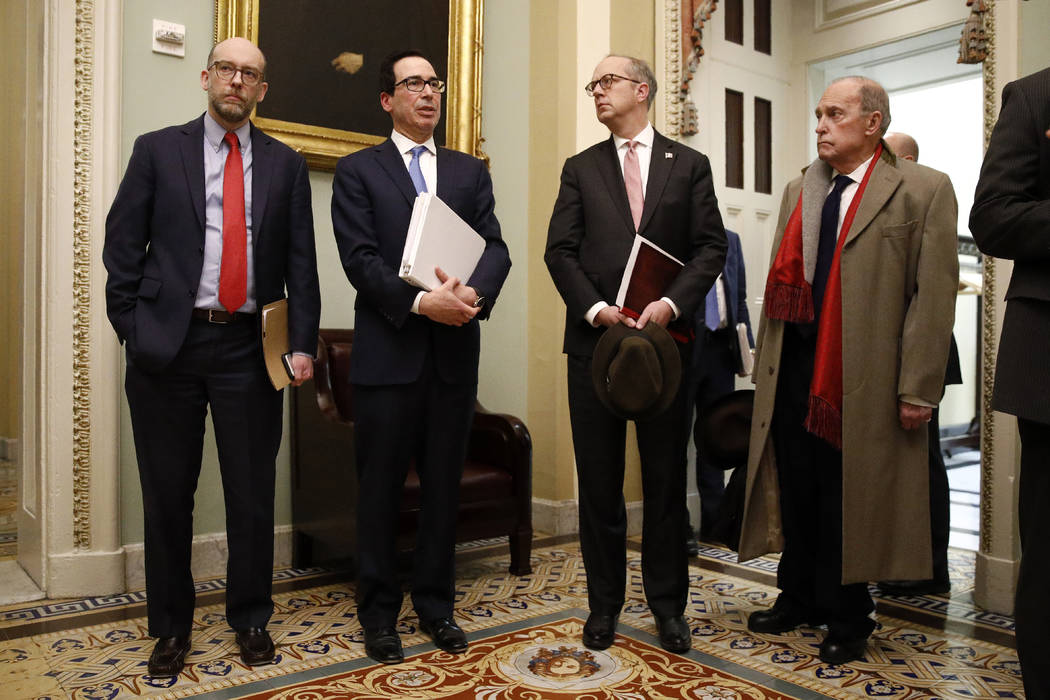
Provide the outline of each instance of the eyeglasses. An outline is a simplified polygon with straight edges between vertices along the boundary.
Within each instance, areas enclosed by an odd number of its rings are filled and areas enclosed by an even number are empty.
[[[616,80],[626,80],[631,82],[640,84],[642,81],[632,79],[625,76],[609,73],[596,80],[592,81],[584,86],[584,91],[589,97],[593,96],[595,87],[600,85],[603,90],[609,90]]]
[[[443,93],[446,88],[445,82],[437,78],[424,79],[419,76],[411,76],[395,83],[394,88],[403,84],[408,91],[413,92],[422,92],[428,84],[435,93]]]
[[[251,87],[259,83],[262,78],[262,74],[253,68],[239,67],[231,63],[223,61],[216,61],[207,67],[209,69],[214,68],[217,76],[225,82],[231,82],[236,74],[240,72],[241,76],[241,80],[244,85]]]

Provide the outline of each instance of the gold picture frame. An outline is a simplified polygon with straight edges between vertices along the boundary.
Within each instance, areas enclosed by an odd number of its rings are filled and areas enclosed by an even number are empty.
[[[445,146],[484,158],[481,148],[481,74],[483,14],[483,0],[448,0],[449,8],[447,95],[445,102]],[[310,168],[332,171],[340,157],[355,151],[384,141],[389,133],[373,134],[264,117],[257,117],[253,112],[253,123],[304,155]],[[261,0],[215,0],[215,42],[239,35],[258,44]],[[378,87],[375,102],[378,111]],[[404,47],[391,46],[391,51]]]

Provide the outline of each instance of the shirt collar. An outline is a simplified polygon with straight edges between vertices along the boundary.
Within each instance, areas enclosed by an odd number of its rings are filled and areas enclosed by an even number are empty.
[[[205,112],[204,117],[204,123],[205,139],[215,152],[219,152],[224,141],[227,130],[216,121],[209,112]],[[233,132],[237,135],[239,144],[242,150],[250,143],[250,122],[247,122]]]
[[[871,161],[874,156],[874,153],[854,170],[850,173],[846,173],[847,178],[848,177],[856,183],[861,182]]]
[[[412,148],[421,145],[425,146],[431,155],[436,155],[436,147],[434,139],[432,134],[424,143],[418,143],[394,129],[391,134],[391,138],[400,153],[404,154],[410,152]]]
[[[631,140],[632,140],[651,149],[654,141],[655,132],[651,123],[647,122],[646,127],[637,135],[632,139],[627,139],[613,134],[614,146],[618,150]]]

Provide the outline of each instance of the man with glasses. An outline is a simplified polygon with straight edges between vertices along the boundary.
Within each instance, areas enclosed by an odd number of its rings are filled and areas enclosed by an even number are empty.
[[[593,99],[598,120],[610,129],[611,137],[568,159],[561,174],[561,187],[549,225],[545,262],[567,308],[564,351],[568,356],[569,405],[579,485],[580,540],[587,576],[590,614],[583,631],[583,643],[591,649],[604,649],[613,644],[619,612],[625,600],[627,524],[623,496],[626,420],[612,413],[600,399],[592,383],[592,356],[605,328],[620,324],[640,328],[651,322],[665,328],[672,319],[691,319],[724,265],[727,243],[713,188],[708,158],[655,132],[646,115],[658,89],[650,67],[640,59],[611,55],[600,61],[584,90]],[[643,487],[642,579],[648,604],[656,620],[661,646],[679,654],[690,649],[690,632],[683,616],[687,592],[687,552],[683,545],[688,529],[685,504],[689,410],[687,392],[678,387],[669,408],[653,418],[636,420]],[[636,233],[643,236],[685,264],[657,301],[647,305],[635,322],[614,305]],[[688,369],[692,347],[678,344],[681,366]]]
[[[489,316],[511,265],[495,214],[491,180],[483,161],[435,145],[434,131],[441,117],[441,99],[445,86],[428,60],[417,51],[402,51],[385,58],[380,67],[380,106],[392,117],[393,129],[389,141],[354,153],[339,161],[333,183],[332,218],[342,264],[356,292],[355,333],[348,378],[354,389],[356,466],[358,477],[358,615],[364,630],[367,655],[383,663],[398,663],[404,659],[396,624],[403,599],[395,559],[395,540],[404,480],[413,461],[421,484],[420,516],[411,574],[411,598],[422,628],[444,652],[461,653],[467,649],[466,635],[453,619],[455,526],[460,482],[477,389],[481,321]],[[426,293],[398,277],[415,197],[421,192],[434,192],[487,242],[471,278],[460,281],[436,270],[442,285]]]
[[[273,563],[275,460],[281,439],[283,394],[271,385],[263,361],[259,312],[265,304],[287,297],[294,385],[312,377],[320,310],[308,171],[302,156],[255,128],[248,117],[266,94],[265,58],[256,46],[239,37],[215,45],[199,80],[209,99],[206,113],[192,122],[146,134],[137,139],[127,169],[107,218],[103,260],[109,274],[106,289],[108,317],[126,350],[126,386],[144,503],[147,606],[150,636],[159,638],[147,663],[150,676],[178,675],[189,651],[195,591],[190,568],[193,502],[201,465],[206,413],[211,411],[223,484],[229,550],[226,613],[246,665],[270,662],[276,652],[266,627],[273,610],[271,587]]]

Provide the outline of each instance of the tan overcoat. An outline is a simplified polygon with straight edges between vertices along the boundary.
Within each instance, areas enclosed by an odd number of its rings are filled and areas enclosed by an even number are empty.
[[[928,492],[927,429],[904,430],[899,423],[898,399],[913,397],[935,405],[941,400],[958,284],[957,205],[950,179],[941,172],[895,157],[886,149],[876,164],[842,249],[841,270],[843,306],[843,583],[893,579],[908,580],[932,578]],[[779,372],[794,370],[780,365],[784,323],[762,316],[756,346],[754,377],[756,386],[740,553],[741,561],[783,549],[778,480],[770,430]],[[783,197],[773,251],[775,257],[788,219],[800,196],[802,176],[788,184]]]

